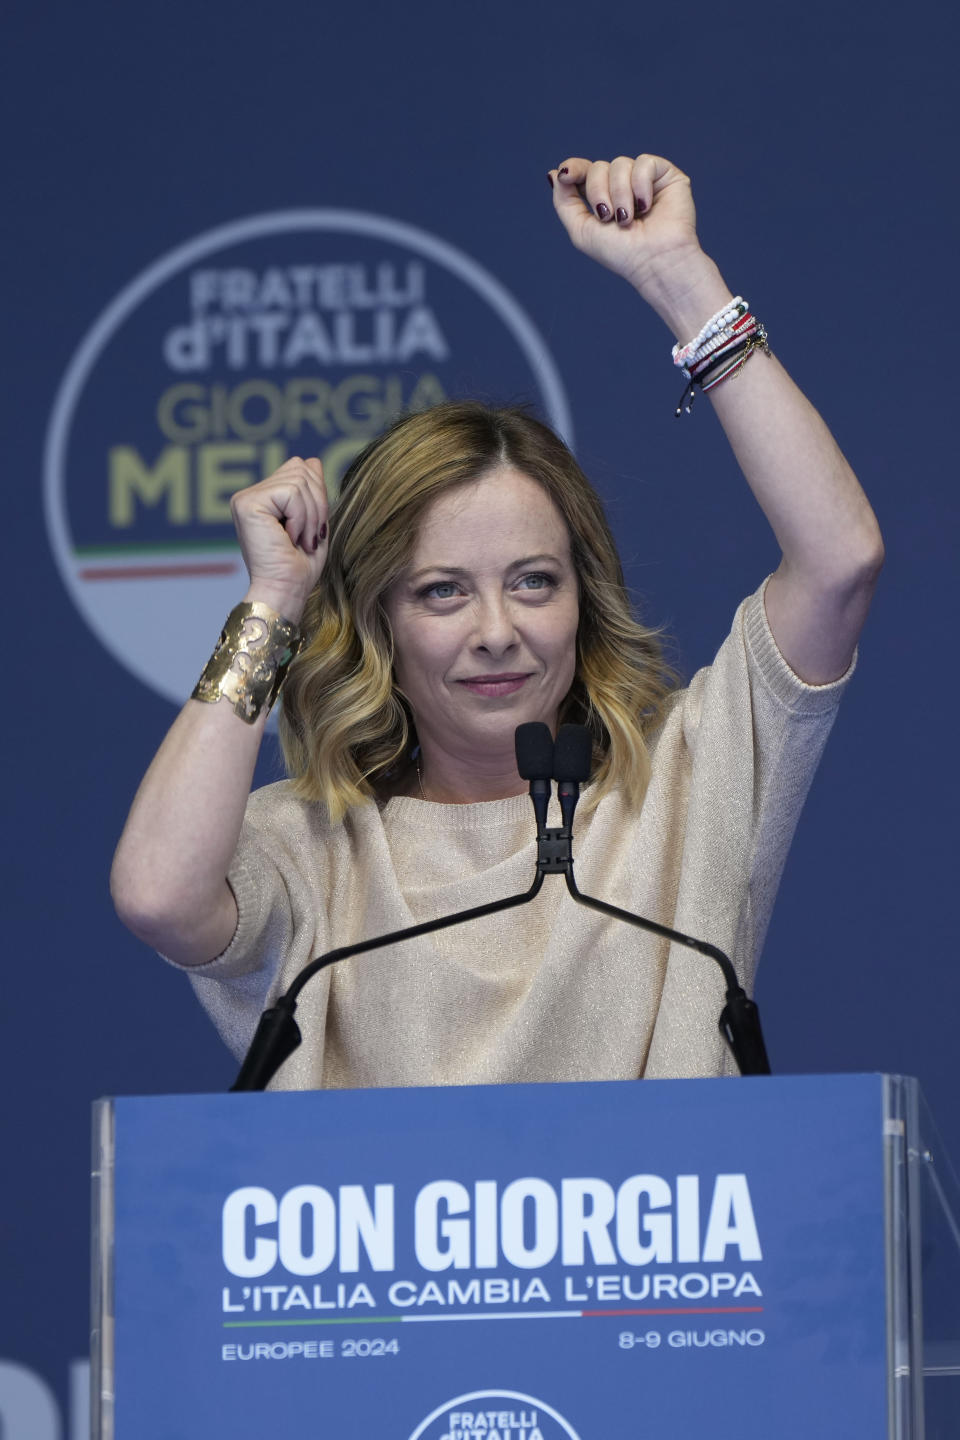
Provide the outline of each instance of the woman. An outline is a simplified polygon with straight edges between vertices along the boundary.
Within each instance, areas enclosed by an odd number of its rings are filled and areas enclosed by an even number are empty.
[[[598,505],[561,444],[530,419],[466,404],[408,418],[357,459],[331,520],[318,461],[297,459],[234,499],[234,514],[251,581],[244,607],[153,762],[136,799],[115,859],[112,887],[122,919],[189,974],[226,1040],[242,1054],[260,1011],[310,958],[325,949],[527,888],[533,870],[531,812],[513,757],[514,727],[527,720],[587,719],[595,734],[596,775],[578,828],[577,867],[581,888],[721,946],[749,987],[788,844],[848,672],[883,554],[869,503],[824,425],[767,350],[765,334],[699,247],[688,178],[660,157],[569,160],[549,174],[556,211],[576,247],[624,277],[678,337],[674,357],[693,387],[707,390],[742,469],[782,548],[779,569],[741,609],[714,665],[673,695],[653,637],[628,617],[618,567]],[[722,993],[711,963],[580,909],[548,881],[533,905],[328,969],[303,992],[297,1014],[306,1042],[278,1072],[278,1087],[453,1083],[717,1074],[728,1068],[716,1027]],[[302,618],[306,639],[285,683],[283,737],[296,780],[248,795],[269,701]]]

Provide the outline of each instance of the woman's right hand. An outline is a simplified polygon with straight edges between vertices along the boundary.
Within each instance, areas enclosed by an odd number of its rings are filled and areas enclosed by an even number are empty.
[[[292,457],[272,475],[255,485],[236,491],[232,498],[231,508],[243,557],[251,579],[247,598],[261,600],[293,623],[299,622],[307,597],[319,580],[326,560],[328,547],[328,502],[320,459]]]

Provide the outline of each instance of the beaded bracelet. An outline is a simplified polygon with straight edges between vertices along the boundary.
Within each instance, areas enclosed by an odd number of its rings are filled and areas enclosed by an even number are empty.
[[[751,314],[744,318],[744,323],[736,329],[732,336],[716,342],[712,350],[686,368],[685,372],[690,380],[696,380],[731,351],[742,345],[745,340],[758,331],[758,323]]]
[[[681,367],[689,376],[711,355],[724,348],[756,327],[757,322],[754,316],[748,311],[731,326],[723,330],[700,346],[697,350]]]
[[[689,365],[701,357],[704,346],[716,336],[730,336],[734,326],[748,311],[748,303],[743,297],[738,295],[710,317],[693,339],[682,346],[678,343],[673,346],[672,355],[675,364],[686,371]]]
[[[739,374],[746,362],[756,349],[762,349],[766,354],[770,354],[767,333],[763,325],[757,322],[746,338],[738,337],[722,354],[710,356],[710,363],[700,367],[697,373],[691,377],[674,413],[677,418],[684,412],[691,412],[697,389],[708,391],[727,378]]]

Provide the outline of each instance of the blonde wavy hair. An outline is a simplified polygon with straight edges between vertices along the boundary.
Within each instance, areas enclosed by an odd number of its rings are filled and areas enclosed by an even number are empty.
[[[500,464],[510,465],[541,484],[562,513],[569,532],[580,600],[575,678],[558,718],[588,725],[594,741],[593,803],[616,786],[639,808],[651,773],[645,736],[659,722],[664,701],[678,681],[663,657],[659,634],[637,622],[632,612],[617,551],[600,501],[569,450],[550,429],[520,408],[492,409],[478,402],[449,402],[402,418],[364,449],[346,472],[331,518],[328,560],[302,620],[305,641],[285,680],[279,732],[287,769],[301,798],[323,803],[334,823],[352,806],[372,798],[409,757],[416,740],[414,718],[393,676],[393,641],[384,606],[385,593],[410,562],[422,516],[434,500],[452,487],[475,481]]]

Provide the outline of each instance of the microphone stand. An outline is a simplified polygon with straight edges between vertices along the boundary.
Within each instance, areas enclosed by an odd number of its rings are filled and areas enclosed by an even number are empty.
[[[719,1028],[738,1065],[741,1075],[769,1075],[771,1071],[756,1004],[741,988],[731,959],[718,947],[581,892],[573,876],[572,833],[573,816],[579,797],[580,781],[561,779],[557,785],[563,823],[559,829],[548,829],[538,826],[538,871],[545,873],[563,873],[569,894],[577,903],[693,950],[714,960],[721,967],[726,985],[725,1005],[719,1019]]]
[[[716,961],[722,969],[727,986],[726,1002],[720,1018],[720,1029],[743,1075],[770,1074],[757,1008],[739,984],[732,962],[719,948],[580,892],[573,877],[572,823],[580,788],[579,780],[559,779],[557,792],[563,821],[561,828],[548,828],[546,823],[551,787],[540,756],[540,773],[529,780],[537,825],[537,865],[531,886],[524,892],[326,952],[306,965],[272,1007],[264,1011],[231,1092],[262,1091],[284,1061],[303,1041],[294,1014],[298,995],[313,976],[326,967],[350,957],[509,909],[535,899],[547,874],[563,873],[569,894],[578,903],[689,948]]]
[[[543,873],[538,867],[529,890],[508,897],[326,952],[306,965],[275,1004],[264,1011],[231,1092],[263,1090],[284,1060],[301,1044],[302,1036],[294,1016],[297,997],[311,978],[329,965],[371,950],[428,934],[450,926],[467,922],[529,902],[539,893],[543,883]]]
[[[717,947],[583,893],[578,889],[573,874],[572,863],[565,873],[567,888],[573,899],[578,903],[694,950],[713,959],[720,965],[727,986],[724,1007],[719,1018],[719,1028],[731,1051],[742,1075],[767,1075],[771,1073],[756,1004],[746,994],[740,985],[730,958]]]

